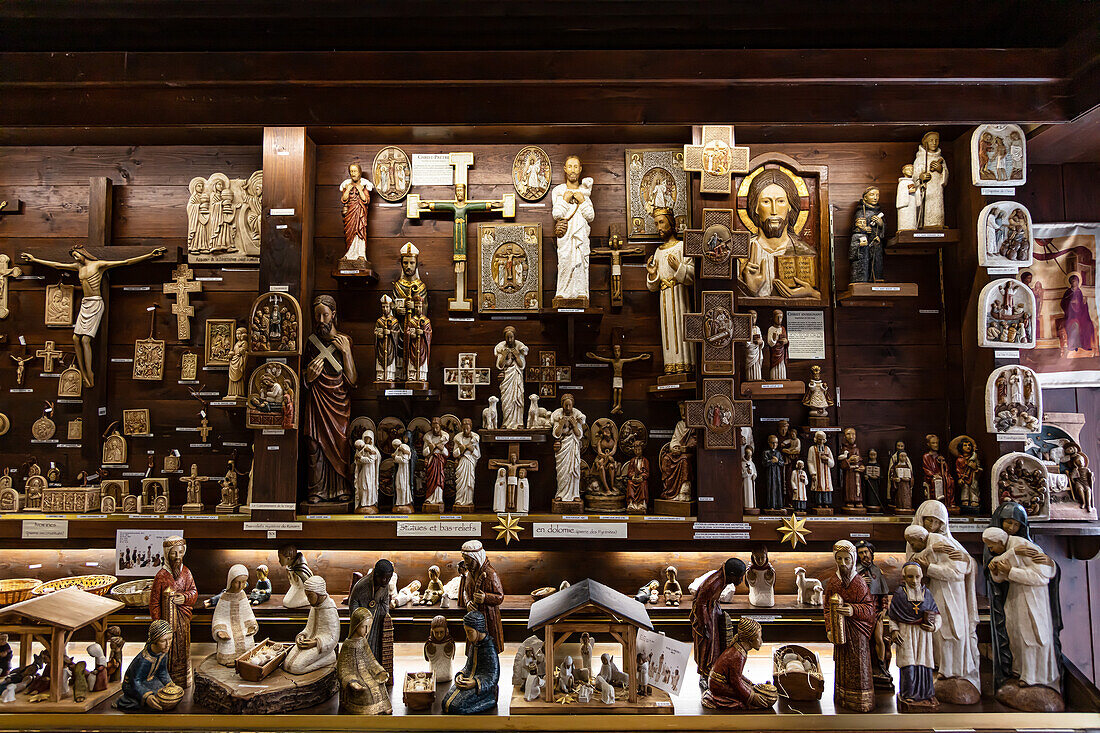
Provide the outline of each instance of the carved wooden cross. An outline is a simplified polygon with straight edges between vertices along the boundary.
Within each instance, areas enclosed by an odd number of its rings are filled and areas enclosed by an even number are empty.
[[[620,308],[623,304],[622,277],[622,260],[627,257],[643,256],[647,253],[644,246],[623,247],[622,223],[611,223],[609,227],[608,247],[602,248],[592,248],[589,255],[594,258],[608,257],[610,265],[609,281],[610,285],[610,303],[613,308]]]
[[[708,125],[702,127],[702,139],[700,145],[684,145],[684,171],[701,172],[700,193],[728,194],[732,191],[731,178],[734,173],[748,173],[749,147],[735,147],[733,125]]]
[[[555,398],[557,394],[557,384],[569,382],[572,377],[571,366],[558,366],[556,360],[556,351],[539,351],[539,364],[527,367],[525,381],[529,383],[535,383],[539,385],[538,393],[540,398]]]
[[[519,443],[508,443],[508,459],[491,459],[488,463],[488,469],[493,470],[505,467],[507,480],[506,511],[516,511],[516,491],[518,487],[518,469],[523,468],[530,472],[538,472],[540,463],[536,460],[520,460],[519,455]]]
[[[701,371],[704,376],[713,374],[730,375],[735,374],[735,343],[748,341],[751,335],[751,320],[748,314],[734,314],[734,297],[732,291],[703,291],[701,313],[686,313],[683,317],[684,340],[702,343]]]
[[[54,350],[55,342],[51,340],[45,342],[44,348],[37,350],[34,356],[43,358],[44,364],[44,371],[48,373],[52,373],[54,365],[54,360],[62,356],[63,352],[59,350]]]
[[[450,386],[458,386],[458,401],[472,401],[476,399],[476,387],[480,385],[489,385],[491,381],[491,368],[477,366],[477,354],[472,352],[461,352],[458,356],[458,366],[444,368],[444,384]]]
[[[175,297],[177,302],[171,307],[171,312],[177,316],[177,336],[179,340],[189,340],[191,333],[191,318],[195,313],[195,308],[189,303],[189,294],[202,292],[202,283],[194,280],[194,273],[189,267],[187,263],[181,263],[172,272],[173,282],[163,284],[163,293]]]
[[[474,158],[472,152],[450,153],[450,163],[455,169],[454,184],[456,197],[452,200],[422,201],[418,194],[409,194],[407,201],[407,218],[418,219],[422,213],[445,212],[453,218],[453,257],[455,277],[455,296],[449,299],[449,311],[472,311],[473,303],[467,298],[466,289],[467,234],[468,214],[476,212],[499,212],[503,218],[514,218],[516,209],[515,193],[507,193],[499,200],[468,200],[467,195],[467,169],[473,165]]]
[[[9,257],[5,254],[0,254],[0,319],[6,318],[9,314],[9,278],[15,278],[19,277],[23,274],[21,268],[17,266],[11,266]]]
[[[207,417],[203,415],[198,431],[201,437],[201,443],[207,443],[209,435],[213,429],[213,427],[209,425]]]
[[[734,230],[734,211],[730,209],[714,209],[704,208],[703,213],[703,221],[701,229],[689,229],[684,232],[684,253],[688,256],[701,258],[701,267],[698,274],[701,279],[731,279],[733,275],[733,264],[737,258],[748,257],[749,236],[748,232]]]
[[[729,450],[737,448],[737,439],[740,426],[752,426],[752,402],[748,400],[735,400],[735,380],[731,378],[703,379],[703,398],[699,400],[685,401],[685,422],[690,427],[704,429],[704,448],[709,449]]]

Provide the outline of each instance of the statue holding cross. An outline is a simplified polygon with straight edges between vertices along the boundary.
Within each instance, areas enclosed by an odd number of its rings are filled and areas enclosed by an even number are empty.
[[[348,436],[351,409],[350,388],[356,384],[358,376],[352,353],[352,343],[348,335],[338,332],[336,303],[332,295],[322,294],[313,299],[314,329],[308,340],[305,380],[309,393],[305,430],[308,453],[308,504],[350,502],[352,497],[351,457]]]
[[[467,298],[466,285],[467,235],[468,214],[476,212],[499,212],[503,218],[515,218],[515,193],[504,194],[501,200],[467,200],[467,169],[473,166],[473,154],[469,152],[450,153],[450,162],[454,169],[454,180],[455,196],[453,200],[443,201],[421,201],[418,194],[409,194],[407,201],[407,218],[418,219],[422,213],[444,212],[453,216],[453,257],[455,277],[455,296],[448,299],[450,312],[470,312],[474,304]]]

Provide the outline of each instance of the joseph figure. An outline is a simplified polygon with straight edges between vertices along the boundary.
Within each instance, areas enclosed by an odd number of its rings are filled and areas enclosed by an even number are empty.
[[[874,698],[870,642],[877,616],[874,601],[863,578],[856,568],[857,550],[848,540],[841,540],[834,545],[835,574],[827,580],[824,591],[827,635],[834,646],[835,672],[835,689],[834,698],[837,705],[858,712],[868,712],[874,707]]]
[[[188,547],[183,537],[173,535],[167,538],[163,544],[164,563],[154,578],[149,599],[149,614],[154,621],[163,619],[172,626],[172,639],[168,654],[169,673],[173,682],[184,688],[190,686],[193,678],[190,654],[191,620],[198,592],[190,570],[182,563]]]
[[[307,348],[309,359],[304,378],[310,395],[307,408],[306,435],[308,451],[308,503],[327,501],[348,502],[352,498],[349,442],[347,437],[351,406],[349,390],[357,382],[357,373],[352,353],[352,343],[348,336],[337,331],[336,303],[332,295],[318,295],[313,301],[314,331],[310,336]]]

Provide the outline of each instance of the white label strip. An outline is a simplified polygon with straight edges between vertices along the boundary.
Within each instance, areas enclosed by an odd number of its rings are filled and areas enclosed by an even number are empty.
[[[398,537],[481,537],[481,523],[476,521],[398,521],[396,533]]]
[[[559,538],[568,539],[577,538],[600,539],[627,539],[628,526],[627,522],[593,522],[577,523],[555,522],[536,522],[533,526],[533,538]]]
[[[63,519],[58,520],[36,519],[24,519],[22,523],[21,539],[68,539],[68,521]]]

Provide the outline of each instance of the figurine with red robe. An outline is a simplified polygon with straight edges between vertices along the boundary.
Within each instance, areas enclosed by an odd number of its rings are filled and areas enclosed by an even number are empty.
[[[736,710],[770,708],[776,701],[775,688],[770,685],[752,685],[742,676],[749,651],[759,650],[762,645],[762,634],[760,622],[744,616],[739,622],[734,643],[721,654],[711,668],[707,682],[707,688],[702,697],[702,705],[707,708]]]
[[[467,572],[459,588],[459,606],[467,610],[480,612],[484,616],[488,635],[492,638],[498,654],[503,650],[503,630],[500,612],[500,607],[504,598],[504,590],[498,574],[488,559],[482,544],[479,540],[471,540],[463,544],[461,553]]]
[[[940,501],[950,509],[957,507],[955,500],[955,487],[948,461],[939,451],[940,442],[939,437],[933,434],[929,434],[925,437],[927,450],[922,459],[922,466],[924,481],[924,500],[935,499]]]
[[[164,564],[155,576],[150,594],[149,611],[153,621],[164,619],[170,624],[173,636],[168,653],[168,668],[172,681],[181,687],[188,688],[193,678],[190,653],[191,619],[198,592],[190,570],[182,563],[187,548],[185,540],[179,536],[171,536],[163,542]]]
[[[834,646],[835,674],[835,703],[839,706],[859,712],[867,712],[874,708],[874,697],[870,643],[876,617],[874,601],[863,578],[856,568],[857,551],[854,545],[845,539],[834,544],[833,552],[837,570],[826,582],[824,593],[827,636]]]
[[[690,621],[694,647],[694,656],[698,667],[701,687],[705,687],[711,669],[724,649],[724,630],[723,613],[719,604],[720,596],[727,585],[739,585],[743,580],[747,569],[745,563],[737,558],[730,558],[717,570],[711,573],[701,585],[693,597],[690,615]]]

